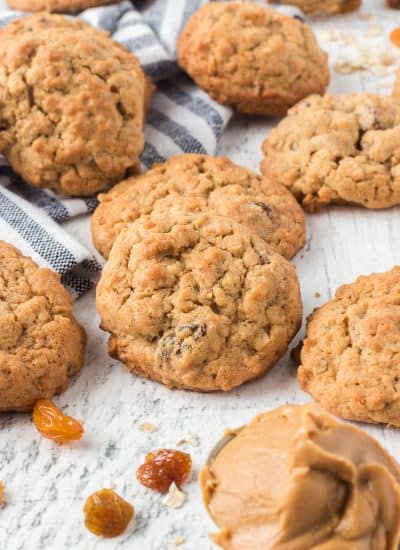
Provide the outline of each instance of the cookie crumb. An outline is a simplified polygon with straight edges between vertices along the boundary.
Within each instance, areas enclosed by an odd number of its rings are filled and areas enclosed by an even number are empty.
[[[318,298],[317,299],[321,297],[321,295],[317,290],[317,292],[315,292],[314,296],[316,297],[314,298]]]
[[[338,38],[338,34],[336,31],[330,30],[323,30],[318,35],[320,39],[330,42],[336,42]]]
[[[179,535],[174,540],[174,545],[177,547],[183,545],[185,542],[185,538],[183,536]]]
[[[361,20],[368,21],[372,19],[372,14],[370,13],[362,13],[358,15]]]
[[[195,447],[201,446],[200,445],[200,437],[196,434],[193,432],[188,432],[182,436],[177,442],[178,447],[179,446],[185,445],[189,445]]]
[[[138,429],[145,432],[153,433],[157,431],[158,429],[158,428],[155,424],[148,422],[143,422],[138,425]]]
[[[364,34],[366,35],[364,36],[373,37],[379,36],[381,35],[383,30],[381,25],[372,25],[368,27]]]
[[[352,74],[353,73],[366,70],[366,67],[362,60],[354,61],[349,60],[345,60],[339,59],[334,65],[334,69],[336,73],[344,75]]]
[[[395,56],[390,54],[382,54],[380,58],[380,62],[382,65],[383,66],[390,66],[396,64],[397,61]]]
[[[164,499],[163,502],[164,505],[175,509],[182,507],[187,497],[185,493],[178,488],[174,481],[170,487],[168,493]]]

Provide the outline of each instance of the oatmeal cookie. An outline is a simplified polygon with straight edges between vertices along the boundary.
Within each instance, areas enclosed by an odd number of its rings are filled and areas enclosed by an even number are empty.
[[[75,13],[90,8],[119,2],[121,0],[7,0],[8,6],[13,9],[28,12],[36,12],[44,10],[49,12],[70,13]]]
[[[339,14],[349,13],[358,9],[361,5],[361,0],[281,0],[281,4],[293,5],[299,7],[304,13],[311,14],[316,13]],[[267,0],[271,3],[275,0]]]
[[[354,283],[345,285],[339,288],[334,299],[314,311],[308,320],[306,337],[301,352],[301,365],[298,371],[298,377],[302,388],[333,413],[348,419],[375,423],[379,422],[391,424],[400,427],[400,402],[398,397],[400,388],[400,267],[396,267],[389,272],[359,277]]]
[[[120,180],[138,165],[138,158],[144,143],[142,128],[146,101],[151,88],[136,58],[102,31],[97,30],[80,20],[52,14],[41,13],[12,21],[0,31],[0,149],[15,171],[32,185],[71,195],[86,196]]]
[[[234,106],[238,111],[251,114],[272,115],[284,114],[290,106],[311,93],[323,93],[329,82],[329,73],[326,53],[321,50],[311,29],[305,24],[297,19],[283,15],[271,9],[249,2],[207,3],[193,15],[180,36],[178,44],[178,56],[180,65],[194,80],[199,86],[205,90],[218,102]]]
[[[29,258],[25,257],[14,247],[0,240],[0,411],[21,411],[30,410],[38,399],[50,397],[65,390],[68,384],[68,377],[76,373],[83,365],[86,337],[84,330],[73,317],[71,298],[60,282],[59,275],[48,269],[41,268]]]
[[[247,169],[236,165],[226,158],[215,158],[204,155],[186,154],[172,158],[164,163],[156,165],[145,174],[130,178],[120,183],[107,193],[99,195],[100,204],[92,218],[92,234],[94,245],[103,256],[107,257],[117,234],[128,224],[143,214],[148,214],[162,203],[175,204],[177,196],[198,198],[190,204],[186,201],[186,208],[198,210],[214,210],[218,213],[229,217],[249,227],[281,254],[289,259],[305,244],[305,223],[303,211],[290,193],[281,185],[266,181]]]
[[[272,130],[263,144],[265,159],[261,164],[261,170],[267,177],[284,185],[292,192],[305,209],[312,212],[332,203],[341,204],[349,203],[372,209],[388,208],[400,203],[400,103],[391,97],[360,93],[343,95],[338,97],[313,95],[304,100],[290,110],[286,118]]]
[[[109,344],[109,354],[124,363],[128,370],[160,382],[167,386],[202,391],[228,390],[249,380],[260,376],[273,367],[286,350],[289,343],[299,329],[302,315],[301,297],[295,268],[252,232],[228,218],[211,214],[184,214],[172,210],[150,216],[143,216],[122,230],[115,241],[97,289],[97,306],[101,319],[101,328],[111,333]]]

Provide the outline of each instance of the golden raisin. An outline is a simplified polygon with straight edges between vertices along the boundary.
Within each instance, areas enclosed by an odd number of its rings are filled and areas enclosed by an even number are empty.
[[[390,39],[395,46],[400,47],[400,27],[395,29],[390,33]]]
[[[123,499],[111,489],[101,489],[88,497],[84,506],[85,524],[89,531],[98,536],[110,538],[118,536],[124,532],[134,515],[134,509],[132,505]]]
[[[33,412],[33,422],[40,433],[47,438],[52,439],[60,443],[64,443],[81,439],[84,430],[82,424],[73,418],[65,415],[49,400],[45,399],[36,401]]]
[[[140,466],[137,471],[137,477],[141,484],[150,489],[163,493],[168,492],[170,485],[174,482],[180,488],[183,483],[187,480],[191,471],[192,461],[189,454],[177,450],[167,449],[160,449],[146,455],[145,463]]]

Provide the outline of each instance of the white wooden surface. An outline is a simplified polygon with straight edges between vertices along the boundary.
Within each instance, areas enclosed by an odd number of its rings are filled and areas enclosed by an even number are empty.
[[[205,395],[168,390],[154,383],[131,376],[116,362],[109,359],[106,352],[106,335],[99,330],[93,291],[76,303],[76,315],[85,325],[89,338],[87,364],[68,390],[56,400],[67,413],[84,420],[86,432],[84,439],[74,446],[60,447],[39,436],[27,415],[8,415],[0,417],[0,479],[5,483],[8,504],[0,513],[0,550],[61,550],[124,549],[157,550],[174,548],[174,539],[182,535],[186,541],[180,548],[187,550],[207,550],[214,547],[206,536],[214,528],[202,506],[196,475],[210,448],[225,428],[243,424],[256,414],[284,403],[309,401],[309,397],[298,388],[295,369],[287,356],[263,379],[244,386],[228,394]],[[305,315],[333,295],[338,285],[351,281],[359,274],[385,270],[400,262],[400,208],[372,213],[358,208],[333,208],[308,217],[308,244],[295,260],[302,288]],[[175,447],[178,438],[190,431],[200,435],[200,447],[182,447],[193,456],[194,468],[192,480],[186,487],[188,499],[183,508],[176,510],[167,509],[158,495],[142,489],[135,479],[135,471],[147,451],[161,447]],[[327,30],[355,35],[372,53],[377,46],[400,59],[400,50],[391,49],[387,39],[388,31],[400,22],[400,13],[385,11],[383,0],[365,0],[362,12],[351,16],[311,21],[323,44],[330,51],[332,64],[339,56],[353,56],[352,46],[346,50],[336,42],[327,42]],[[97,539],[84,529],[82,509],[85,498],[93,491],[110,485],[136,506],[137,519],[124,536],[113,540]],[[260,157],[260,146],[271,124],[265,119],[249,119],[237,116],[221,142],[220,151],[237,162],[256,170]],[[343,76],[332,72],[331,92],[364,91],[388,93],[394,75],[381,76],[367,72]],[[394,428],[366,427],[393,455],[400,459],[400,434]],[[88,220],[82,218],[69,224],[69,230],[86,243],[90,243]],[[151,421],[160,428],[153,435],[140,431],[136,425],[144,421]],[[374,21],[363,16],[368,13],[374,15]]]

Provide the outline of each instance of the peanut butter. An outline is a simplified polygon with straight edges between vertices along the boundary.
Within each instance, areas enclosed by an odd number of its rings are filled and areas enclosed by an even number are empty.
[[[227,550],[396,550],[400,541],[400,467],[368,433],[348,423],[339,422],[317,404],[282,406],[269,413],[260,414],[255,418],[218,452],[200,472],[200,480],[205,504],[221,531],[212,540]]]

